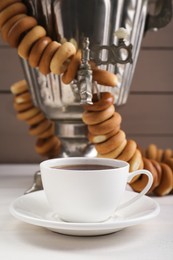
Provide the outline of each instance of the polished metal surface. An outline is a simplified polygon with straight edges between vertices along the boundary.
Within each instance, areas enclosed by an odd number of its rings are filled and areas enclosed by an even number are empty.
[[[46,28],[49,35],[55,40],[62,42],[65,40],[75,39],[78,47],[81,48],[83,38],[88,36],[90,43],[91,54],[96,46],[112,46],[114,43],[116,46],[119,40],[115,37],[115,33],[121,26],[127,29],[129,33],[128,43],[132,44],[133,48],[132,53],[132,57],[133,63],[124,64],[114,63],[100,65],[101,68],[117,74],[118,80],[117,87],[113,88],[105,86],[99,86],[99,91],[109,91],[114,95],[116,105],[120,105],[126,103],[139,52],[144,29],[147,12],[148,0],[72,0],[25,0],[32,15],[36,16],[40,24]],[[33,95],[34,101],[51,119],[58,119],[61,113],[67,113],[65,108],[69,105],[78,106],[80,105],[74,97],[72,87],[69,85],[64,85],[59,77],[51,74],[45,77],[36,69],[30,68],[27,63],[24,65],[27,77],[30,84]],[[104,49],[101,53],[102,60],[108,60],[108,53]],[[81,118],[81,109],[76,109],[76,118]]]
[[[97,93],[104,91],[108,91],[113,94],[116,106],[124,104],[127,102],[131,84],[135,69],[146,23],[146,19],[148,16],[148,0],[23,0],[29,8],[29,14],[36,17],[39,23],[45,27],[49,36],[54,40],[61,42],[68,41],[72,41],[81,49],[85,36],[90,42],[91,59],[96,60],[100,68],[116,74],[118,79],[117,86],[113,88],[106,86],[94,85]],[[31,68],[26,61],[22,60],[24,72],[29,84],[34,103],[45,113],[47,117],[55,121],[56,129],[56,134],[61,138],[63,145],[61,156],[89,156],[95,154],[94,148],[88,145],[86,134],[88,129],[83,124],[81,118],[83,110],[81,103],[92,102],[92,90],[93,86],[91,86],[92,74],[89,67],[85,74],[81,67],[78,72],[77,77],[70,85],[64,85],[61,80],[61,76],[58,76],[51,73],[46,76],[42,75],[37,68],[35,69]],[[130,36],[124,41],[115,37],[115,32],[121,27],[126,28]],[[111,58],[118,50],[122,58],[118,59],[117,63]],[[124,49],[123,47],[118,49],[114,47],[123,44],[130,47]],[[78,126],[81,131],[79,137],[76,131]],[[147,25],[151,29],[151,22]],[[79,82],[81,87],[79,96]],[[126,64],[126,59],[131,62]],[[157,0],[163,3],[163,0]],[[66,130],[64,132],[64,125]]]

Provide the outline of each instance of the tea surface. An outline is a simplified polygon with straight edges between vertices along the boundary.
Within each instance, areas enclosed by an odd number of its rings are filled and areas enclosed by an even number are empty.
[[[76,164],[72,165],[60,165],[51,167],[51,168],[58,169],[74,170],[105,170],[118,168],[119,167],[115,167],[106,165],[90,164]]]

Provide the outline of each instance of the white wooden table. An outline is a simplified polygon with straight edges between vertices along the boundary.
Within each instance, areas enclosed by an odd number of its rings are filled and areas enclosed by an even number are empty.
[[[34,173],[39,169],[39,165],[0,165],[0,251],[0,259],[7,260],[13,259],[22,260],[41,259],[39,260],[55,259],[86,260],[84,259],[104,260],[109,259],[116,260],[132,260],[173,260],[173,195],[162,197],[161,198],[153,197],[160,205],[161,211],[158,216],[143,223],[109,235],[93,237],[78,237],[62,235],[37,226],[31,225],[20,221],[13,217],[9,212],[9,206],[12,201],[23,194],[32,184]]]

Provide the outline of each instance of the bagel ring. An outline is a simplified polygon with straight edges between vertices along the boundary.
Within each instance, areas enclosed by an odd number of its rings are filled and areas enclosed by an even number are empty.
[[[31,126],[34,125],[38,124],[39,123],[45,119],[46,118],[44,114],[40,111],[40,112],[33,117],[27,120],[26,123]]]
[[[151,163],[149,159],[143,157],[144,165],[144,169],[148,170],[152,173],[153,179],[153,183],[149,191],[148,190],[148,194],[152,193],[152,192],[156,187],[158,184],[158,179],[157,172],[155,168],[152,163]],[[148,177],[146,175],[142,174],[141,174],[139,178],[135,181],[131,183],[130,184],[130,185],[134,191],[139,192],[141,192],[147,184],[148,182]]]
[[[24,14],[20,14],[15,16],[14,16],[10,19],[2,26],[1,31],[1,36],[4,42],[7,42],[8,40],[8,35],[9,31],[14,24],[22,18],[27,16]]]
[[[120,114],[116,112],[114,112],[113,116],[110,118],[108,120],[96,125],[90,125],[88,126],[88,130],[91,134],[96,135],[103,135],[109,133],[111,131],[116,130],[117,133],[120,128],[121,120],[122,120]]]
[[[0,12],[0,29],[1,31],[2,27],[6,22],[7,21],[14,16],[20,14],[25,14],[27,13],[27,9],[25,5],[24,4],[20,2],[17,2],[8,6]]]
[[[39,66],[39,71],[44,75],[46,75],[51,72],[50,69],[50,63],[55,53],[61,45],[61,44],[55,41],[51,41],[53,42],[50,42],[44,51],[39,62],[38,68]]]
[[[68,84],[73,80],[75,79],[77,72],[78,69],[80,65],[81,61],[81,50],[78,50],[77,52],[72,58],[67,68],[67,69],[62,76],[62,80],[64,84]]]
[[[93,68],[93,80],[97,82],[98,84],[108,86],[115,87],[117,84],[117,76],[115,74],[111,73],[108,71],[96,68]]]
[[[96,144],[95,147],[98,153],[102,155],[105,154],[106,154],[114,150],[124,141],[126,136],[125,135],[125,134],[121,129],[117,134],[109,138],[109,139],[102,143]]]
[[[161,163],[162,173],[160,184],[158,185],[154,191],[155,194],[159,196],[163,196],[168,194],[172,191],[173,187],[173,174],[171,169],[167,164],[163,163]]]
[[[114,129],[106,134],[98,135],[93,135],[90,133],[88,133],[88,138],[90,142],[95,144],[97,143],[101,143],[105,141],[114,135],[119,131],[119,128],[118,131],[117,131],[116,127],[115,129]]]
[[[98,154],[97,157],[102,158],[109,158],[116,159],[118,155],[122,152],[125,147],[127,143],[127,141],[125,138],[124,141],[116,148],[110,152],[106,154]]]
[[[16,95],[15,97],[15,101],[18,105],[19,104],[32,101],[32,97],[30,93],[27,91],[20,94],[21,95]]]
[[[112,94],[108,92],[101,92],[100,94],[100,98],[98,101],[97,96],[95,93],[93,96],[93,102],[95,102],[91,105],[84,105],[84,110],[91,111],[100,111],[104,110],[114,103],[114,98]]]
[[[128,162],[133,156],[136,150],[137,146],[136,142],[133,140],[127,140],[127,144],[123,151],[122,152],[117,158],[117,159],[126,161]]]
[[[157,156],[157,146],[154,144],[150,144],[147,149],[146,152],[146,157],[149,159],[154,159],[155,160]]]
[[[20,43],[21,39],[21,35],[25,33],[27,31],[31,29],[35,26],[37,25],[37,20],[34,18],[30,16],[24,16],[24,17],[20,19],[13,24],[13,25],[10,29],[7,36],[7,40],[10,46],[13,47],[17,48]]]
[[[55,127],[53,123],[44,131],[44,132],[39,135],[40,138],[47,138],[54,135],[55,133]]]
[[[33,136],[38,136],[43,133],[50,127],[51,123],[51,121],[49,121],[49,120],[45,118],[44,120],[35,125],[30,126],[29,130],[29,134]]]
[[[34,43],[38,40],[46,35],[46,33],[45,29],[41,26],[37,25],[38,26],[33,27],[24,37],[20,43],[18,47],[18,55],[23,58],[28,59],[31,48]]]
[[[100,123],[110,118],[114,114],[115,110],[115,109],[114,105],[109,106],[107,109],[106,109],[102,111],[92,112],[84,111],[82,115],[82,119],[85,124],[90,125],[95,125]]]
[[[141,164],[142,157],[141,153],[137,148],[134,154],[130,160],[127,162],[130,164],[130,168],[129,171],[132,172],[138,170]],[[135,178],[138,176],[133,177]]]
[[[28,61],[31,67],[36,67],[38,66],[42,55],[44,51],[48,44],[52,41],[50,37],[45,36],[45,37],[40,38],[34,45],[31,50],[29,56]]]
[[[17,95],[22,93],[28,90],[28,86],[27,85],[26,80],[22,80],[17,82],[12,85],[11,86],[10,91],[11,89],[12,94]]]
[[[37,108],[33,107],[25,111],[21,112],[17,114],[17,118],[20,120],[27,120],[33,117],[37,114],[38,114],[40,110]]]
[[[65,71],[66,69],[66,63],[70,57],[72,57],[76,52],[76,50],[73,44],[69,42],[66,42],[62,44],[55,53],[51,61],[50,65],[50,69],[54,74],[58,74],[59,75]]]
[[[29,102],[19,103],[14,102],[13,106],[15,110],[15,111],[20,112],[22,112],[29,109],[33,107],[33,104],[30,100]]]
[[[0,12],[4,9],[8,7],[8,6],[17,2],[21,2],[21,0],[1,0],[0,3]]]
[[[59,147],[61,143],[59,139],[55,136],[51,136],[51,137],[43,139],[42,138],[38,138],[35,145],[35,149],[38,154],[43,155],[47,155],[48,151],[49,152],[57,146],[58,145]]]

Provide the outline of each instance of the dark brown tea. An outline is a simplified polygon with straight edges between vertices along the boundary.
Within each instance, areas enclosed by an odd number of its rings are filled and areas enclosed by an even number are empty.
[[[106,165],[90,164],[76,164],[72,165],[62,165],[50,167],[53,168],[58,169],[73,170],[103,170],[114,169],[118,167],[115,167]]]

